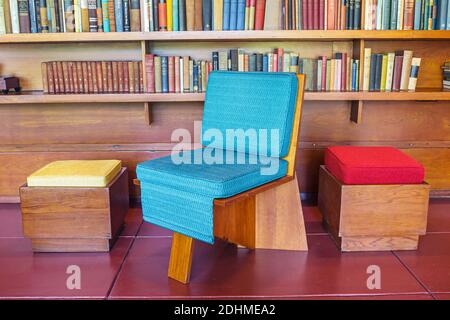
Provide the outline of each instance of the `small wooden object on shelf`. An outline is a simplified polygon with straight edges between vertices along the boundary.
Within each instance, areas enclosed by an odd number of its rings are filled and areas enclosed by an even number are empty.
[[[8,94],[8,93],[11,89],[15,90],[16,93],[20,92],[20,87],[19,80],[17,77],[7,76],[9,77],[0,76],[0,91],[4,94]]]

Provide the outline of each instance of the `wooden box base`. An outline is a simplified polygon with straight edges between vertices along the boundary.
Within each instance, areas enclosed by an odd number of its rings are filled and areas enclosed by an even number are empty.
[[[129,208],[128,177],[127,169],[123,168],[117,177],[105,188],[30,187],[22,186],[20,190],[23,228],[25,236],[31,239],[33,252],[108,252],[119,235]]]
[[[322,166],[319,175],[319,197],[318,202],[320,211],[323,215],[323,223],[342,251],[376,251],[399,250],[417,250],[419,236],[426,233],[429,192],[430,186],[426,183],[415,185],[343,185]]]

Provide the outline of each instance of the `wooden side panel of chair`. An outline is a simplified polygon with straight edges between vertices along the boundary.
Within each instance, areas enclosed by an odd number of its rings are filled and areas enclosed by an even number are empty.
[[[295,173],[296,155],[298,147],[298,143],[300,134],[300,126],[302,113],[302,109],[304,98],[305,76],[304,74],[297,74],[298,82],[298,91],[296,105],[296,110],[295,110],[293,126],[291,137],[290,145],[288,153],[284,158],[288,163],[287,175],[294,176]]]

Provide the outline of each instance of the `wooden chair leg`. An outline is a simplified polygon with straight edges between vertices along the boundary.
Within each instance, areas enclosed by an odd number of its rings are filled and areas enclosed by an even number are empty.
[[[178,233],[174,233],[172,242],[171,253],[168,271],[168,277],[172,279],[176,280],[185,284],[189,283],[192,260],[194,244],[194,239]]]
[[[297,179],[296,176],[293,180],[263,192],[256,195],[256,248],[305,251],[308,251],[305,227]]]

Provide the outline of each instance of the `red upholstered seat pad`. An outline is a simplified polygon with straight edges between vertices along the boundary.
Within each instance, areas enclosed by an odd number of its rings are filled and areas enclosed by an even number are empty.
[[[336,177],[341,182],[345,184],[418,184],[424,182],[424,167],[414,159],[397,149],[390,147],[371,147],[349,146],[336,146],[327,148],[325,152],[325,165],[328,171]]]

